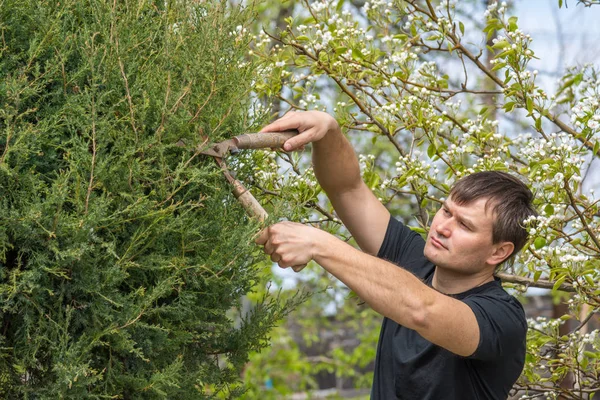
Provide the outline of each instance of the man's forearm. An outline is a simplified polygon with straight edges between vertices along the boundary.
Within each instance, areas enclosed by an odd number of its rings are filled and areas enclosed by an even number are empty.
[[[364,253],[342,241],[330,235],[325,233],[319,241],[313,256],[314,260],[330,273],[342,281],[373,309],[383,315],[411,329],[419,330],[427,317],[428,306],[433,303],[439,294],[427,286],[411,273],[397,266],[386,261]]]
[[[357,187],[361,182],[360,169],[356,155],[350,143],[342,133],[336,122],[321,140],[313,143],[313,163],[315,174],[321,186],[329,196]]]

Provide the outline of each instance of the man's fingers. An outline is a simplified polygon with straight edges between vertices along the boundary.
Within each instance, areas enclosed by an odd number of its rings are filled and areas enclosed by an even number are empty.
[[[298,112],[290,111],[282,117],[262,128],[260,132],[274,132],[290,130],[300,130],[303,120]]]
[[[267,241],[269,237],[269,235],[268,228],[266,228],[259,232],[259,233],[256,239],[255,238],[255,243],[259,245],[264,245]]]
[[[276,121],[272,123],[263,127],[259,132],[260,133],[271,132],[275,132],[279,130],[278,126],[280,125],[279,121]]]
[[[303,253],[297,246],[302,246],[302,241],[294,240],[294,234],[290,240],[289,233],[303,225],[287,221],[284,221],[266,228],[258,233],[255,243],[263,246],[264,253],[268,255],[273,263],[277,263],[282,268],[287,268],[291,267],[295,272],[301,271],[306,265],[307,260]]]
[[[315,128],[311,128],[289,139],[284,143],[283,148],[286,151],[301,150],[306,144],[310,143],[312,138],[314,135]]]
[[[280,118],[282,119],[286,119],[294,116],[298,114],[297,113],[295,110],[291,110],[287,112]]]
[[[264,253],[268,255],[272,255],[274,253],[275,249],[275,247],[270,244],[271,243],[267,241],[264,245],[263,249]]]
[[[261,129],[260,133],[269,132],[278,132],[290,130],[298,129],[300,124],[299,121],[291,117],[284,117],[277,120],[270,124],[269,124]]]
[[[290,267],[297,273],[298,272],[299,272],[307,266],[307,264],[302,264],[304,265],[298,265]]]

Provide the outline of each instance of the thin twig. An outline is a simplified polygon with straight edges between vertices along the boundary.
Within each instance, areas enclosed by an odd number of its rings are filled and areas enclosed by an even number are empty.
[[[588,314],[580,323],[577,327],[572,330],[571,333],[573,333],[580,330],[582,328],[588,323],[596,312],[598,310],[593,310],[588,313]]]
[[[597,247],[598,250],[600,250],[600,242],[592,230],[587,223],[585,216],[581,212],[577,206],[576,201],[571,190],[567,179],[565,178],[564,184],[564,188],[569,198],[572,207],[578,216],[580,221],[588,234]]]
[[[163,131],[166,120],[166,113],[165,113],[167,106],[169,98],[171,85],[171,75],[170,71],[167,75],[167,84],[165,96],[163,109],[161,117],[161,122],[159,126],[156,131],[155,136],[157,136],[157,141],[161,143],[162,131]]]
[[[97,153],[96,144],[96,117],[95,100],[92,94],[92,156],[90,176],[86,197],[85,206],[85,214],[88,214],[89,201],[94,184],[94,177],[96,158]]]
[[[215,81],[214,78],[211,82],[211,87],[210,92],[203,104],[199,107],[194,115],[188,122],[188,124],[192,123],[193,122],[197,119],[200,114],[200,113],[209,102],[215,92]]]
[[[128,101],[130,112],[130,117],[131,121],[130,122],[136,136],[136,143],[138,139],[138,134],[137,129],[135,125],[135,119],[134,108],[132,98],[130,92],[128,81],[124,68],[123,63],[119,55],[118,60],[122,76],[124,80],[125,84],[126,93]],[[118,39],[117,42],[118,44]]]

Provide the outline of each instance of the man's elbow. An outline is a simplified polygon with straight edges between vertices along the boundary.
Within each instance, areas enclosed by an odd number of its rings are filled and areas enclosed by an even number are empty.
[[[420,333],[426,331],[432,327],[433,302],[429,299],[424,299],[414,298],[409,305],[405,323],[403,325]]]
[[[417,332],[424,338],[437,345],[459,356],[466,357],[470,356],[476,351],[480,338],[479,327],[474,315],[463,313],[461,309],[448,308],[444,301],[438,302],[434,301],[430,302],[424,302],[420,307],[410,314],[410,320],[411,328]]]

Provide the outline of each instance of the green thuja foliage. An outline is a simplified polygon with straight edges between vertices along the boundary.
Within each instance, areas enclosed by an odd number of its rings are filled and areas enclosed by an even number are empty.
[[[216,141],[247,130],[253,67],[244,61],[246,42],[238,27],[248,22],[248,11],[229,6],[227,1],[144,0],[0,0],[0,398],[53,399],[149,399],[160,398],[195,399],[214,396],[236,396],[236,383],[249,351],[265,346],[265,333],[288,309],[276,300],[266,300],[243,318],[234,317],[240,298],[258,281],[250,244],[256,227],[230,193],[230,188],[212,159],[195,152],[204,141]]]

